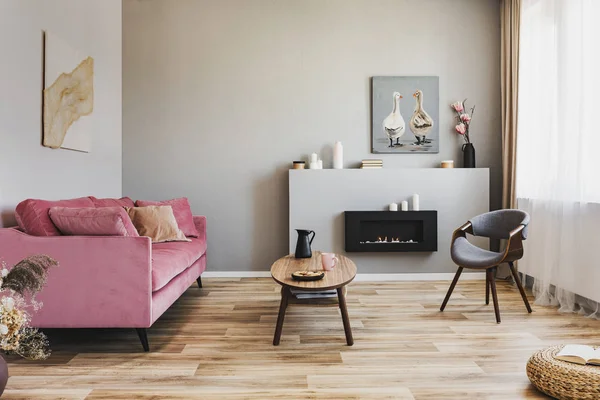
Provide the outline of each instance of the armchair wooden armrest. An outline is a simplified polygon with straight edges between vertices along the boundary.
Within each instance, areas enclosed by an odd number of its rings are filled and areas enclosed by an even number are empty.
[[[458,237],[466,237],[466,233],[473,234],[473,231],[471,222],[467,222],[453,232],[453,234],[451,244],[452,245]]]
[[[504,257],[502,262],[506,262],[513,261],[520,259],[523,255],[523,237],[522,232],[525,228],[525,225],[520,225],[520,226],[512,230],[509,234],[508,242],[505,250]]]

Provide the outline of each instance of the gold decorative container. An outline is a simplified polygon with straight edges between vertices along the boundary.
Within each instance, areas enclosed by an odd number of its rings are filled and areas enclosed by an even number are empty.
[[[293,161],[293,165],[292,168],[295,169],[305,169],[305,161]]]

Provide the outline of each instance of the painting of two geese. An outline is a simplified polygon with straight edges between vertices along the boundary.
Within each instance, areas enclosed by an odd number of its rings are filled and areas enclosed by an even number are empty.
[[[434,76],[409,76],[404,77],[378,76],[372,78],[372,153],[439,153],[439,129],[438,125],[439,113],[439,78]]]

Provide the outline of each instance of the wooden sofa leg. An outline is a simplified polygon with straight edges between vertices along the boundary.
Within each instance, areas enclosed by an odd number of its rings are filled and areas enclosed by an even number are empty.
[[[137,333],[140,339],[142,345],[145,352],[149,352],[149,345],[147,335],[146,328],[136,328]]]
[[[197,281],[198,287],[200,288],[204,287],[202,285],[201,275],[200,277],[198,277],[196,281]]]

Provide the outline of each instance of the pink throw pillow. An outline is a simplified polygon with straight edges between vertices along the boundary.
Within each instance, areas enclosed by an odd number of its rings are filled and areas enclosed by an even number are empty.
[[[124,208],[120,207],[80,208],[52,207],[49,211],[49,215],[52,221],[62,234],[67,235],[108,236],[140,236]]]
[[[94,204],[95,207],[134,207],[134,203],[132,199],[128,197],[116,198],[105,198],[99,199],[91,195],[90,198]]]
[[[169,205],[172,207],[174,215],[180,230],[188,237],[198,237],[199,235],[194,223],[191,208],[186,197],[163,201],[151,201],[137,200],[135,204],[136,207],[155,206],[164,206]]]
[[[60,232],[54,225],[49,217],[48,212],[51,207],[89,207],[93,209],[94,205],[91,199],[86,197],[65,200],[52,201],[36,199],[27,199],[18,204],[16,208],[16,219],[20,229],[30,235],[39,236],[60,236]]]

